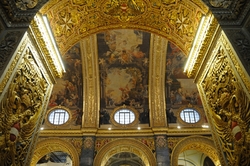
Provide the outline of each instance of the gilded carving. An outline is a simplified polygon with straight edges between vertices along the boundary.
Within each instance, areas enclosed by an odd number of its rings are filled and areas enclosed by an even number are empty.
[[[243,44],[242,48],[245,56],[243,57],[245,57],[244,61],[240,61],[235,52],[233,48],[227,38],[225,34],[223,33],[218,41],[222,43],[227,51],[228,56],[229,56],[232,61],[233,65],[235,68],[235,69],[241,78],[245,87],[247,88],[248,92],[250,92],[249,76],[246,72],[245,69],[247,70],[249,67],[244,68],[242,64],[240,63],[245,63],[245,61],[249,61],[246,55],[248,48],[245,48],[245,44]],[[239,33],[239,38],[243,37],[240,34]],[[246,46],[248,42],[246,41],[243,41],[246,42]],[[240,43],[240,40],[237,41]],[[245,40],[244,38],[241,40]],[[238,34],[237,32],[236,34]]]
[[[1,80],[0,89],[0,94],[1,94],[3,90],[10,78],[17,65],[17,63],[21,56],[23,52],[25,47],[26,47],[28,41],[26,37],[25,36],[25,41],[24,39],[20,46],[15,56],[11,62],[11,64],[9,66],[8,70],[5,75],[2,81]],[[3,59],[1,59],[2,53],[1,53],[0,57],[1,61],[0,59],[0,69],[1,71],[1,66],[7,65],[5,64],[1,64],[3,61],[4,63],[4,56],[2,57]]]
[[[110,2],[104,3],[104,7],[105,11],[104,13],[105,13],[119,19],[119,20],[124,21],[128,21],[130,18],[137,17],[142,14],[144,13],[145,9],[145,2],[142,1],[144,0],[111,0]]]
[[[83,127],[97,127],[99,116],[98,111],[100,106],[99,105],[99,96],[100,98],[99,91],[99,77],[97,77],[98,73],[98,67],[93,64],[98,64],[97,55],[96,40],[96,36],[92,35],[87,38],[83,40],[82,40],[80,44],[83,51],[81,52],[82,56],[83,61],[84,59],[83,66],[85,66],[84,72],[84,76],[88,83],[84,85],[84,91],[86,98],[84,104],[84,114],[83,119],[84,117],[83,123]]]
[[[41,113],[42,106],[44,101],[44,95],[46,91],[48,86],[37,65],[33,58],[31,51],[27,48],[20,65],[17,70],[14,78],[9,86],[8,90],[5,95],[1,103],[0,128],[0,145],[1,149],[0,154],[0,160],[5,162],[1,162],[1,166],[17,165],[18,166],[24,164],[27,156],[29,156],[29,150],[34,134],[36,134],[36,125]]]
[[[249,98],[245,92],[232,67],[231,61],[228,57],[225,49],[221,45],[216,53],[216,58],[212,61],[212,65],[211,67],[202,83],[202,88],[205,93],[205,97],[208,103],[209,109],[209,113],[212,118],[211,122],[214,126],[216,131],[220,146],[221,146],[229,166],[230,165],[249,165],[250,163],[248,157],[250,153],[248,138],[249,125],[250,119],[250,110],[249,112],[250,105]]]
[[[197,52],[189,56],[192,56],[192,63],[188,64],[189,65],[189,69],[186,72],[188,77],[190,78],[195,77],[198,71],[199,69],[200,71],[201,62],[206,58],[206,54],[209,50],[210,46],[216,39],[216,34],[218,33],[219,27],[218,21],[213,17],[211,13],[210,13],[206,16],[204,24],[203,23],[201,33],[203,34],[198,35],[198,39],[196,43],[193,43],[194,47],[195,48]]]
[[[111,141],[101,148],[101,150],[96,154],[94,162],[94,165],[98,165],[103,166],[107,163],[108,159],[114,155],[123,152],[129,152],[134,154],[141,158],[144,162],[146,166],[156,166],[156,160],[155,156],[149,148],[143,143],[134,139],[125,138],[122,139],[118,139]]]
[[[53,74],[58,77],[62,77],[63,73],[62,67],[63,66],[59,65],[59,60],[55,55],[54,57],[55,53],[56,55],[55,48],[53,48],[52,44],[46,29],[45,28],[44,24],[43,26],[41,15],[36,15],[33,20],[32,20],[30,25],[31,25],[28,32],[29,32],[29,34],[34,40],[36,46],[39,45],[38,49],[39,48],[43,53],[44,57],[44,59],[48,65],[52,70]]]
[[[42,139],[39,141],[38,141],[34,154],[32,158],[31,166],[35,166],[36,164],[39,160],[41,158],[47,154],[56,151],[61,151],[65,152],[69,154],[72,160],[72,166],[79,166],[79,156],[81,148],[81,147],[79,148],[80,145],[82,141],[80,140],[82,139],[73,139],[75,138],[69,139],[51,138],[47,139],[46,137],[46,139]],[[76,149],[75,145],[78,144]]]
[[[149,91],[150,92],[149,96],[151,101],[150,104],[151,123],[152,123],[154,127],[159,126],[166,126],[166,119],[161,117],[166,117],[166,108],[164,100],[165,100],[164,93],[164,89],[161,89],[164,87],[165,83],[164,84],[165,79],[164,74],[165,76],[165,66],[166,56],[167,40],[163,38],[158,36],[152,35],[151,38],[151,48],[155,48],[156,49],[151,49],[151,53],[150,60],[151,65],[150,65],[154,70],[150,69],[151,72],[150,75],[149,85],[151,85]]]
[[[51,26],[57,41],[62,54],[63,54],[73,45],[78,42],[83,38],[91,34],[110,29],[125,28],[134,28],[152,32],[170,39],[175,44],[185,53],[188,53],[202,14],[206,14],[208,11],[206,6],[199,1],[191,1],[157,0],[153,1],[145,0],[121,0],[103,1],[105,0],[97,1],[84,1],[72,0],[71,5],[65,0],[55,3],[56,0],[52,0],[45,5],[41,12],[47,15],[50,20]]]
[[[179,154],[185,151],[186,150],[196,150],[201,152],[210,157],[213,162],[214,162],[215,166],[220,166],[221,164],[219,158],[217,154],[217,151],[213,143],[213,140],[209,138],[201,136],[190,136],[179,141],[174,148],[172,153],[171,156],[171,165],[178,165],[178,160]]]

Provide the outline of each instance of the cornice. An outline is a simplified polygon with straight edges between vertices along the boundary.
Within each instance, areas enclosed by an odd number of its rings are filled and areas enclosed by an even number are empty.
[[[165,128],[147,128],[138,130],[137,128],[131,129],[110,129],[112,130],[104,129],[100,129],[88,128],[90,129],[74,130],[44,130],[40,131],[39,136],[42,137],[58,137],[62,136],[66,137],[70,137],[77,136],[75,137],[86,136],[109,137],[128,137],[149,136],[160,135],[175,136],[186,136],[195,134],[198,135],[211,135],[211,133],[210,129],[192,128],[173,129]]]
[[[45,29],[45,25],[41,22],[41,17],[42,16],[38,15],[32,20],[31,25],[28,31],[30,35],[34,40],[34,44],[35,44],[37,48],[39,48],[44,57],[45,64],[49,65],[48,66],[47,69],[51,69],[51,72],[57,77],[62,77],[63,73],[63,70],[61,66],[57,57],[55,56],[56,54],[55,48],[53,48],[51,40],[48,34]]]

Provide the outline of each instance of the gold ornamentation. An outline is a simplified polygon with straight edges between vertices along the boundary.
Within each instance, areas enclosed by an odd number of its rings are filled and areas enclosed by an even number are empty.
[[[210,58],[209,65],[206,66],[207,70],[206,69],[207,73],[203,75],[203,79],[200,83],[199,88],[204,94],[202,98],[207,101],[207,112],[210,123],[214,126],[212,127],[213,131],[216,145],[220,153],[220,158],[223,159],[225,155],[226,161],[222,161],[231,165],[249,165],[250,161],[247,159],[250,154],[249,143],[247,140],[249,128],[250,118],[250,114],[249,109],[250,105],[249,98],[244,90],[243,85],[239,77],[236,73],[239,67],[237,65],[233,64],[229,56],[228,56],[231,51],[221,43],[216,48],[213,57]]]
[[[109,158],[116,154],[123,152],[127,152],[132,153],[136,155],[142,159],[146,166],[156,166],[156,160],[154,155],[150,149],[146,145],[141,142],[134,139],[128,139],[124,138],[122,139],[117,139],[113,141],[111,141],[101,148],[101,149],[97,154],[95,157],[94,164],[92,165],[97,165],[104,166],[107,162]]]
[[[47,154],[56,151],[61,151],[65,152],[69,154],[72,160],[72,166],[78,166],[80,165],[79,160],[79,149],[77,149],[74,147],[76,142],[75,141],[74,139],[70,140],[66,140],[58,138],[51,138],[49,139],[44,139],[38,142],[33,156],[32,159],[31,166],[35,166],[36,164],[39,160],[40,159]],[[71,140],[72,141],[75,142],[72,144]],[[80,143],[79,139],[77,142]]]
[[[83,145],[84,149],[92,149],[94,146],[94,141],[92,137],[86,137],[83,142]]]
[[[132,18],[137,17],[141,15],[145,12],[145,2],[144,4],[143,0],[110,0],[110,2],[104,3],[104,13],[106,14],[114,17],[117,18],[122,21],[128,21]]]
[[[86,80],[87,80],[85,85],[84,83],[84,96],[86,96],[84,103],[83,127],[90,127],[97,128],[99,121],[99,112],[98,114],[99,108],[99,97],[100,99],[99,92],[99,85],[100,87],[99,81],[99,77],[97,77],[98,73],[98,65],[95,66],[94,64],[98,64],[96,42],[96,36],[93,35],[81,41],[80,45],[82,52],[81,51],[83,61],[83,65],[85,68],[83,73]]]
[[[20,165],[25,164],[26,157],[30,155],[29,149],[35,136],[37,131],[36,125],[38,120],[40,122],[41,117],[42,113],[43,104],[45,101],[45,92],[47,91],[48,85],[39,68],[35,61],[31,51],[29,48],[26,48],[23,53],[23,57],[17,70],[15,76],[10,84],[6,93],[4,97],[1,102],[0,129],[0,145],[1,149],[0,154],[1,166],[15,165],[19,166]]]
[[[192,42],[202,14],[206,14],[208,12],[208,8],[204,4],[197,0],[189,1],[159,0],[150,1],[148,0],[113,0],[107,1],[103,0],[97,1],[81,1],[75,0],[71,3],[65,0],[55,3],[56,0],[51,0],[45,5],[41,11],[42,13],[47,15],[50,20],[50,23],[62,54],[65,54],[70,47],[78,42],[83,38],[91,34],[110,29],[127,28],[134,29],[138,29],[155,33],[159,35],[167,38],[175,44],[186,54],[189,52]]]
[[[217,151],[213,143],[213,140],[209,138],[201,136],[191,136],[186,138],[185,138],[179,142],[177,144],[173,150],[172,154],[171,155],[171,165],[178,165],[178,160],[179,154],[187,150],[196,150],[201,152],[208,156],[213,162],[215,165],[216,166],[220,166],[220,162],[219,158],[217,154]]]
[[[193,43],[193,47],[194,51],[190,56],[192,56],[191,60],[188,65],[187,71],[186,72],[188,77],[191,78],[196,76],[199,70],[202,71],[202,69],[200,69],[201,63],[206,57],[205,55],[206,55],[209,50],[210,46],[211,46],[212,42],[216,41],[216,33],[218,33],[219,25],[217,21],[211,13],[208,13],[205,19],[204,23],[201,28],[201,34],[195,34],[198,35],[196,43]]]
[[[161,148],[163,148],[167,147],[167,140],[165,136],[157,136],[156,139],[156,147]]]
[[[151,44],[150,63],[151,63],[150,67],[150,71],[149,76],[150,75],[149,85],[152,85],[149,87],[150,107],[150,112],[151,118],[150,120],[153,126],[153,127],[157,127],[162,126],[160,127],[166,126],[166,111],[164,91],[163,86],[164,88],[165,82],[165,66],[166,56],[167,40],[161,37],[155,35],[151,35]]]
[[[31,22],[31,25],[28,31],[30,36],[32,37],[38,49],[43,53],[44,57],[44,61],[46,61],[45,65],[46,64],[48,63],[48,67],[51,68],[54,75],[60,78],[63,74],[63,70],[58,58],[59,57],[53,56],[57,54],[55,50],[55,48],[53,48],[52,43],[44,24],[42,21],[41,15],[37,14]]]
[[[28,42],[28,38],[25,36],[23,37],[24,39],[20,45],[20,46],[17,50],[17,52],[15,56],[11,62],[10,67],[9,65],[8,70],[5,75],[5,76],[1,82],[0,85],[0,94],[2,94],[3,90],[5,87],[11,76],[15,73],[12,72],[15,71],[15,70],[17,66],[18,61],[19,61],[22,54]]]

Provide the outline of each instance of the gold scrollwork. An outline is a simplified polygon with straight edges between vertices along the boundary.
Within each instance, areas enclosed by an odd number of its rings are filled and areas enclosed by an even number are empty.
[[[42,157],[51,152],[58,151],[62,151],[68,153],[72,159],[72,166],[78,166],[80,165],[79,160],[79,155],[77,151],[77,150],[72,143],[66,140],[58,138],[51,138],[47,139],[44,139],[38,142],[33,156],[32,159],[31,166],[35,166],[36,164]]]
[[[151,32],[167,38],[175,44],[186,54],[189,52],[197,28],[202,15],[207,13],[208,9],[204,4],[197,0],[189,1],[160,0],[157,4],[161,7],[155,7],[151,4],[156,4],[156,0],[152,1],[146,0],[114,0],[106,1],[102,0],[98,1],[82,1],[74,0],[72,4],[65,0],[55,3],[56,0],[51,0],[43,8],[41,12],[49,17],[51,26],[56,38],[59,47],[62,54],[65,54],[70,47],[91,34],[93,34],[110,29],[125,28],[138,29]]]
[[[141,158],[144,162],[146,166],[156,166],[156,159],[150,148],[141,142],[134,139],[128,139],[121,138],[123,139],[117,139],[108,143],[104,146],[101,149],[97,154],[95,158],[93,166],[94,165],[106,166],[105,165],[109,158],[118,153],[123,152],[129,152],[134,154]]]
[[[201,136],[191,136],[186,138],[185,138],[177,143],[177,144],[173,150],[172,154],[171,155],[171,165],[178,165],[178,160],[179,154],[185,151],[186,150],[196,150],[201,152],[210,157],[213,162],[216,166],[220,166],[220,162],[219,158],[217,154],[217,151],[213,143],[213,140],[209,138]]]
[[[223,161],[233,165],[249,165],[250,162],[247,158],[250,154],[249,144],[248,139],[248,135],[250,119],[250,114],[249,109],[250,105],[249,98],[244,90],[246,90],[241,86],[245,84],[243,84],[240,79],[236,71],[237,66],[233,65],[228,53],[230,51],[225,48],[223,44],[218,44],[215,50],[213,57],[210,62],[210,66],[207,66],[208,70],[203,80],[200,84],[200,88],[204,93],[203,97],[207,102],[207,113],[209,117],[210,124],[212,124],[214,129],[216,145],[220,152],[221,158],[226,158],[227,161]]]
[[[27,47],[24,51],[20,64],[17,69],[14,77],[8,88],[8,90],[5,95],[1,102],[0,127],[0,150],[0,154],[1,166],[15,165],[19,165],[24,164],[27,156],[29,156],[29,148],[32,143],[33,136],[37,134],[37,124],[42,113],[43,102],[45,101],[45,93],[48,87],[48,84],[42,74],[32,54],[31,50]]]

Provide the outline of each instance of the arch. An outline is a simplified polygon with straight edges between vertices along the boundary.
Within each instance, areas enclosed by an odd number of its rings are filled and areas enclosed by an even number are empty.
[[[209,157],[214,163],[216,166],[220,166],[219,155],[218,157],[217,151],[214,145],[213,140],[206,137],[200,136],[190,136],[180,141],[175,147],[171,155],[171,165],[178,165],[178,160],[179,154],[187,150],[196,150],[203,153]]]
[[[33,157],[32,156],[31,166],[35,166],[36,164],[39,160],[41,158],[45,155],[51,152],[56,151],[62,151],[67,153],[71,156],[72,160],[72,165],[75,166],[79,166],[79,156],[77,151],[73,145],[65,140],[57,138],[53,138],[51,139],[47,139],[39,141],[36,146]]]
[[[180,1],[174,0],[170,2],[161,2],[146,0],[135,2],[137,9],[136,11],[131,11],[129,15],[114,4],[121,5],[119,0],[115,3],[104,0],[95,1],[95,0],[89,2],[72,0],[70,4],[68,0],[51,0],[43,6],[40,12],[48,16],[52,30],[55,34],[55,38],[58,42],[58,46],[62,54],[63,54],[73,46],[87,36],[111,29],[138,29],[156,34],[166,38],[178,47],[187,55],[190,49],[202,16],[207,14],[209,10],[207,6],[200,0]]]
[[[118,139],[107,144],[103,147],[101,149],[97,154],[95,157],[94,164],[92,165],[104,166],[109,159],[112,156],[121,152],[127,152],[132,153],[136,155],[142,159],[146,166],[156,166],[156,159],[154,155],[151,150],[147,146],[140,142],[134,139],[127,138],[125,139]]]

